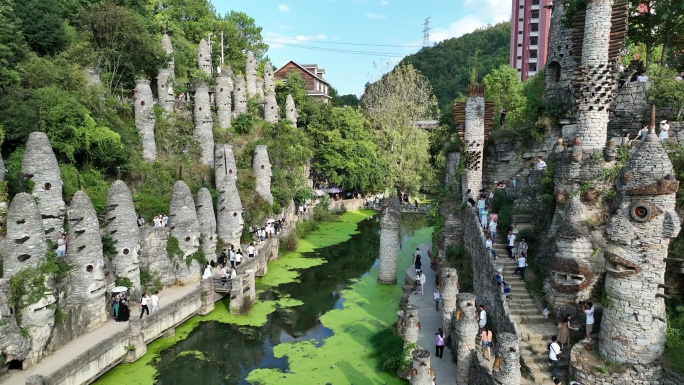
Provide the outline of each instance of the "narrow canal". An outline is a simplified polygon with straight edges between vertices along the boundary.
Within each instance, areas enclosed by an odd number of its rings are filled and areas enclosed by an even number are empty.
[[[118,365],[94,384],[194,384],[298,384],[402,384],[395,376],[377,371],[378,363],[369,358],[370,348],[368,341],[371,336],[394,322],[403,281],[403,271],[410,262],[410,253],[418,244],[429,242],[431,231],[427,226],[425,215],[404,215],[401,226],[402,250],[400,258],[399,284],[385,287],[376,283],[379,242],[379,220],[369,212],[348,212],[339,217],[339,221],[326,222],[299,243],[297,252],[290,253],[269,264],[269,274],[256,281],[260,299],[247,316],[231,316],[227,314],[227,303],[219,302],[215,311],[204,317],[195,317],[178,328],[174,337],[160,339],[149,346],[147,355],[134,363]]]

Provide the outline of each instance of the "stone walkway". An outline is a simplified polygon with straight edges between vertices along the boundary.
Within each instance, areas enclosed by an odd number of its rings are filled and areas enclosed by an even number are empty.
[[[128,327],[128,322],[116,322],[110,317],[107,322],[99,327],[71,341],[42,359],[37,365],[32,366],[26,370],[11,370],[0,378],[0,384],[17,385],[21,385],[25,383],[25,379],[33,374],[41,374],[46,376],[59,369],[101,341],[106,339]],[[172,287],[163,289],[160,293],[160,308],[170,303],[173,303],[197,288],[199,284],[192,284],[186,286]],[[131,317],[139,317],[140,313],[137,307],[131,308]]]
[[[431,366],[435,372],[436,378],[435,385],[441,385],[454,384],[456,376],[456,365],[453,361],[451,351],[446,347],[442,359],[437,358],[435,354],[436,339],[435,334],[442,325],[442,320],[441,303],[440,306],[440,311],[436,311],[435,307],[433,294],[436,287],[435,282],[435,272],[431,267],[428,257],[427,259],[428,251],[432,249],[432,244],[429,243],[420,245],[422,266],[422,270],[426,277],[426,282],[424,286],[424,295],[411,295],[408,303],[418,306],[418,316],[421,326],[418,342],[418,345],[431,353]],[[414,269],[410,267],[410,271],[415,275]]]

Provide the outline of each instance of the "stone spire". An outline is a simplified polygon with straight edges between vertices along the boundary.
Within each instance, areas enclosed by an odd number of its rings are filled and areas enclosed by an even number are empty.
[[[197,193],[195,205],[197,213],[197,217],[199,222],[200,232],[202,238],[201,247],[206,259],[209,261],[213,260],[216,261],[217,229],[216,217],[214,211],[212,197],[208,189],[203,186]]]
[[[201,268],[196,260],[192,260],[188,265],[187,258],[195,253],[199,250],[200,226],[191,192],[188,186],[182,181],[177,181],[173,186],[169,212],[169,219],[168,226],[170,230],[170,236],[175,237],[178,241],[179,248],[183,255],[176,261],[176,267],[177,277],[180,282],[185,283],[198,282],[201,277]]]
[[[264,64],[264,93],[271,91],[271,92],[275,92],[274,76],[274,72],[270,62],[268,61],[267,60]]]
[[[483,152],[485,136],[484,126],[485,108],[485,100],[483,94],[484,91],[482,86],[469,86],[465,110],[465,125],[463,137],[466,146],[465,159],[465,170],[462,180],[462,199],[465,200],[465,195],[470,188],[474,196],[482,189],[482,172]]]
[[[106,321],[108,317],[105,295],[106,291],[104,269],[103,251],[97,215],[89,198],[83,191],[79,190],[74,195],[67,211],[67,217],[69,226],[67,260],[75,267],[70,271],[69,286],[67,292],[68,305],[72,307],[72,315],[85,322],[77,322],[88,331],[95,328]]]
[[[7,232],[3,247],[3,277],[8,278],[27,268],[36,267],[44,260],[47,249],[46,241],[42,218],[35,200],[32,196],[26,193],[18,193],[11,202],[9,208],[7,216]]]
[[[256,83],[256,93],[257,97],[261,100],[263,100],[265,95],[264,90],[264,80],[260,78],[257,78]]]
[[[143,157],[149,161],[153,161],[156,157],[156,145],[154,135],[154,129],[156,120],[153,109],[154,105],[153,97],[149,80],[137,80],[133,98],[135,118],[135,124],[140,134],[143,151]]]
[[[604,307],[600,333],[599,350],[602,355],[612,361],[644,365],[659,359],[664,352],[667,327],[665,301],[660,287],[665,284],[666,261],[670,240],[678,235],[681,227],[680,220],[675,210],[675,199],[679,183],[675,178],[672,163],[652,127],[644,141],[632,156],[616,181],[618,207],[605,227],[606,249],[604,255],[606,266],[605,290],[610,306]]]
[[[255,148],[255,152],[253,162],[253,168],[256,179],[256,193],[269,203],[273,205],[273,197],[271,193],[271,180],[272,174],[270,161],[269,159],[266,145],[257,145]]]
[[[279,114],[277,102],[275,92],[268,91],[265,96],[264,113],[264,120],[272,124],[277,123],[279,118]]]
[[[236,184],[236,178],[225,176],[217,180],[218,199],[217,200],[217,233],[223,242],[235,245],[240,245],[240,240],[244,226],[243,211],[242,205]]]
[[[43,228],[47,237],[55,244],[64,225],[64,217],[66,209],[62,196],[63,183],[58,163],[47,135],[42,132],[33,132],[29,135],[23,159],[21,171],[25,178],[33,182],[33,188],[31,194],[36,199],[39,210],[43,220]]]
[[[493,370],[492,373],[495,380],[502,384],[519,384],[521,380],[520,365],[520,354],[518,337],[514,334],[506,332],[501,332],[496,337],[497,342],[494,347],[496,357],[494,365],[496,367],[498,361],[498,370]]]
[[[217,108],[217,116],[218,122],[221,128],[224,129],[231,127],[232,109],[232,101],[233,81],[231,75],[226,71],[222,71],[217,78],[217,82],[215,96]]]
[[[296,108],[295,103],[290,93],[287,96],[285,108],[285,115],[287,120],[291,122],[296,126],[297,124],[298,114]]]
[[[174,108],[175,98],[172,84],[173,78],[171,70],[167,68],[160,69],[157,77],[158,95],[158,103],[165,111],[169,112],[173,112]]]
[[[247,51],[246,56],[246,88],[248,97],[253,97],[257,95],[256,86],[256,77],[257,73],[255,57],[253,51]]]
[[[212,69],[211,54],[210,47],[206,40],[202,39],[199,43],[198,50],[198,68],[204,71],[206,74],[211,75],[212,73]]]
[[[232,144],[216,144],[215,149],[214,160],[215,182],[220,182],[225,175],[230,175],[237,182],[237,166],[235,160]]]
[[[194,135],[197,139],[202,150],[201,161],[207,165],[213,168],[214,156],[213,121],[211,111],[211,106],[209,94],[209,87],[203,84],[199,84],[195,86],[194,105],[194,120],[195,126]]]
[[[450,328],[456,307],[457,299],[457,295],[459,295],[458,282],[458,275],[456,269],[447,267],[443,267],[440,272],[440,292],[442,303],[442,326],[443,330],[450,330]],[[473,299],[473,307],[474,305],[474,297]]]
[[[168,34],[164,33],[161,39],[161,43],[162,47],[167,55],[169,56],[168,67],[172,76],[174,75],[175,68],[175,64],[173,55],[174,51],[172,43],[170,38]]]
[[[245,78],[241,75],[237,75],[235,81],[233,93],[233,98],[234,108],[235,114],[247,113],[247,100],[245,86]]]
[[[433,378],[434,373],[431,367],[430,360],[431,355],[429,351],[421,349],[413,350],[412,357],[412,366],[409,380],[411,385],[434,385]]]
[[[461,293],[457,295],[458,308],[456,318],[454,322],[454,327],[456,335],[457,363],[457,383],[467,384],[469,381],[471,363],[476,346],[475,344],[479,326],[476,317],[475,295],[468,293]],[[446,309],[444,313],[446,316]]]
[[[378,283],[392,285],[396,283],[397,279],[397,253],[400,245],[399,238],[399,230],[400,214],[398,210],[389,203],[385,203],[380,221],[380,246]]]
[[[117,277],[124,277],[129,279],[133,285],[132,289],[136,294],[140,292],[141,286],[140,281],[139,234],[135,209],[130,191],[126,184],[120,180],[116,180],[112,184],[109,190],[107,198],[106,217],[106,229],[107,233],[115,242],[114,246],[117,252],[112,261],[114,266]]]

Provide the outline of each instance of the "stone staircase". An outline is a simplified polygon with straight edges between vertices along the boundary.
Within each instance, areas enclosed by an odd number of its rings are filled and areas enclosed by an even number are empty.
[[[518,325],[520,333],[521,364],[524,370],[528,372],[527,376],[530,384],[552,384],[551,369],[548,365],[548,345],[552,336],[558,333],[557,325],[553,320],[542,316],[533,299],[526,289],[525,283],[520,280],[519,275],[514,276],[513,272],[517,266],[517,261],[508,258],[508,254],[504,244],[495,244],[494,248],[497,254],[496,266],[503,268],[504,278],[511,288],[511,300],[509,300],[509,309],[511,317]],[[569,348],[563,350],[563,357],[559,364],[558,376],[565,382],[568,372]]]

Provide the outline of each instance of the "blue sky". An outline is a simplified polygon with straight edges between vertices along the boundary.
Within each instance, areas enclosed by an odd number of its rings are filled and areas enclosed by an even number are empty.
[[[414,53],[422,46],[424,18],[430,17],[430,44],[471,32],[479,27],[510,19],[511,0],[321,0],[317,1],[289,0],[211,0],[218,13],[222,15],[231,10],[241,11],[254,18],[257,25],[263,27],[262,36],[270,47],[267,54],[276,68],[291,60],[304,64],[317,64],[326,71],[326,79],[342,94],[362,94],[365,83],[376,80],[406,55]]]

